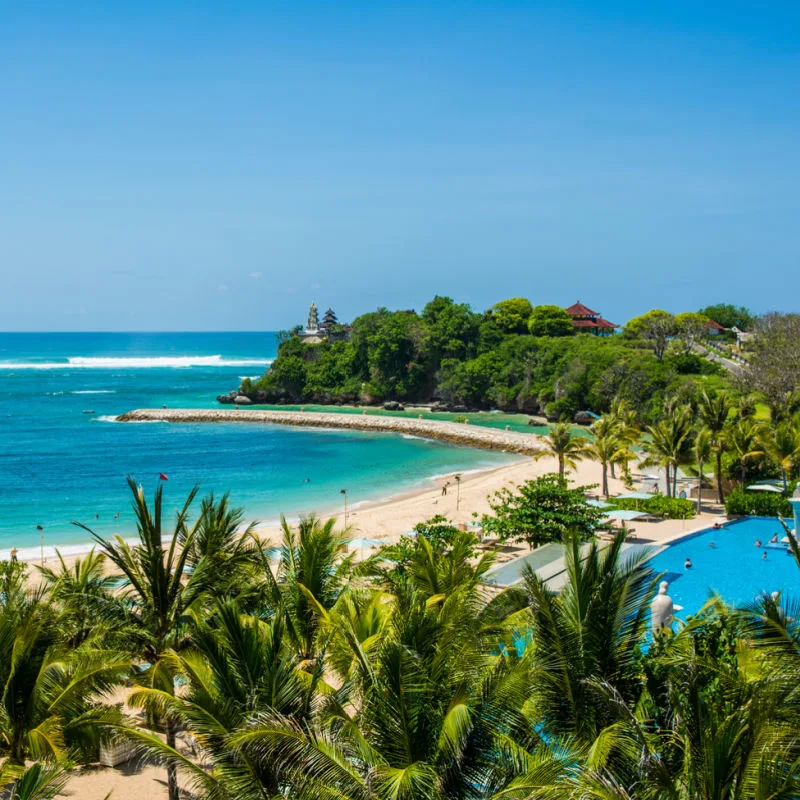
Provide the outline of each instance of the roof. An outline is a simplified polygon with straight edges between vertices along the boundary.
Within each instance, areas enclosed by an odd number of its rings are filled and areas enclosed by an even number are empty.
[[[574,317],[586,316],[591,317],[599,317],[599,312],[592,311],[579,301],[566,309],[567,313]]]
[[[704,323],[704,328],[711,329],[721,331],[726,330],[726,328],[712,319],[710,319]]]
[[[616,329],[618,326],[598,316],[596,319],[573,319],[572,322],[574,328],[589,328],[612,329]]]

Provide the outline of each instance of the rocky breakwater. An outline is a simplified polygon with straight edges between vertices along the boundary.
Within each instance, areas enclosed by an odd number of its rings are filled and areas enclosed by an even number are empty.
[[[272,424],[301,427],[322,428],[393,433],[411,435],[454,444],[482,449],[533,455],[542,449],[539,436],[447,421],[351,414],[245,409],[139,409],[117,416],[117,422],[164,421],[174,423],[215,423],[226,422]]]

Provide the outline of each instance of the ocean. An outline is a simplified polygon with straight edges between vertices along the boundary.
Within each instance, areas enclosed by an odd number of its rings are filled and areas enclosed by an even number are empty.
[[[283,514],[292,519],[312,511],[341,511],[343,488],[352,506],[424,486],[433,476],[498,466],[518,458],[389,434],[313,430],[264,425],[218,424],[114,423],[117,414],[141,407],[217,407],[216,396],[237,387],[242,377],[262,374],[277,352],[274,333],[0,333],[0,558],[7,558],[10,547],[18,547],[21,557],[38,557],[42,532],[47,556],[57,546],[64,554],[84,549],[90,536],[72,522],[83,522],[102,535],[132,535],[135,530],[126,475],[132,475],[151,495],[165,473],[165,499],[171,515],[196,483],[203,494],[230,492],[233,503],[246,509],[247,517],[270,525]]]

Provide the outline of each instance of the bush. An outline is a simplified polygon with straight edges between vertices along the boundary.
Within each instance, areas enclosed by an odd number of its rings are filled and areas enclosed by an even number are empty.
[[[630,500],[611,499],[617,509],[637,510],[668,519],[687,519],[693,517],[695,513],[695,507],[692,500],[667,497],[663,495],[655,495],[651,498],[646,500]]]
[[[780,517],[792,517],[793,513],[792,506],[782,494],[762,492],[748,492],[739,486],[730,492],[725,502],[726,511],[728,515],[747,515]]]

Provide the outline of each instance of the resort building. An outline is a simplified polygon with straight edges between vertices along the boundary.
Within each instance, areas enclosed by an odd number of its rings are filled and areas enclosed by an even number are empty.
[[[572,319],[573,328],[578,332],[583,332],[590,333],[601,336],[613,334],[618,326],[601,317],[599,312],[593,311],[579,301],[565,309]]]
[[[713,320],[709,319],[704,325],[705,330],[707,335],[715,336],[718,335],[726,330],[726,328]]]

